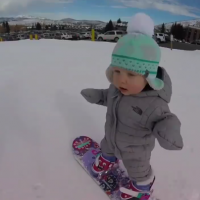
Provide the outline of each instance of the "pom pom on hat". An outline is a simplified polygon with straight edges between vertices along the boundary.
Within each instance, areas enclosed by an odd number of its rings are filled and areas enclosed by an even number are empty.
[[[154,32],[154,23],[152,19],[147,15],[143,13],[138,13],[132,17],[128,23],[127,29],[127,33],[130,34],[135,33],[139,33],[147,35],[151,37],[153,36]]]

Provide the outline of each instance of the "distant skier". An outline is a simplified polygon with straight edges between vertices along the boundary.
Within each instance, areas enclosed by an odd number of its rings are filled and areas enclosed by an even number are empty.
[[[128,188],[124,188],[127,193],[121,193],[121,199],[127,200],[132,198],[131,191],[141,192],[150,191],[155,179],[155,175],[150,164],[151,153],[155,145],[155,137],[162,148],[169,150],[181,150],[183,147],[183,141],[180,132],[181,123],[175,114],[171,113],[168,104],[171,100],[172,90],[171,80],[165,69],[159,66],[161,55],[161,51],[159,47],[152,37],[154,29],[154,24],[151,18],[145,14],[139,13],[134,16],[129,23],[127,30],[128,34],[119,39],[112,53],[112,60],[110,65],[106,71],[106,75],[110,83],[109,89],[85,89],[80,92],[88,102],[101,105],[107,106],[107,110],[105,128],[105,136],[101,142],[101,148],[102,152],[100,156],[96,158],[95,162],[92,166],[92,171],[97,175],[102,172],[108,170],[121,158],[131,180]],[[138,196],[140,200],[142,194]],[[150,198],[147,194],[146,199]]]

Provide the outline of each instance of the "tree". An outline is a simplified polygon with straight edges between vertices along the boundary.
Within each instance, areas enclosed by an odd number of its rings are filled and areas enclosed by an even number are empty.
[[[166,31],[165,24],[163,22],[161,29],[161,33],[165,33]]]
[[[57,30],[57,26],[52,24],[51,25],[50,30]]]
[[[6,20],[6,33],[10,33],[10,27],[8,22]]]
[[[114,30],[114,28],[112,20],[110,20],[108,24],[106,26],[104,32],[105,30],[105,32]]]
[[[10,27],[8,22],[6,21],[2,23],[3,32],[6,33],[10,33]]]
[[[122,23],[120,17],[117,21],[117,23]]]
[[[0,24],[0,33],[4,33],[3,23],[2,26]]]
[[[5,28],[6,27],[6,23],[4,21],[2,24],[3,28]]]
[[[181,40],[183,40],[185,37],[185,33],[186,33],[184,28],[183,25],[179,24],[176,24],[176,23],[172,25],[171,29],[170,33],[171,31],[171,33],[174,37],[175,38]]]
[[[41,30],[42,28],[40,23],[38,22],[36,25],[36,30]]]

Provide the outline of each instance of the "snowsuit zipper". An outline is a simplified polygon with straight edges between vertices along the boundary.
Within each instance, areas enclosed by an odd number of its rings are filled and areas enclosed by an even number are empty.
[[[119,103],[122,96],[122,95],[118,93],[118,94],[113,97],[114,98],[116,98],[115,102],[114,100],[113,109],[112,109],[114,121],[112,123],[112,128],[111,132],[114,134],[110,134],[112,138],[111,137],[111,142],[112,140],[114,144],[113,144],[115,151],[115,155],[119,155],[120,157],[121,158],[122,158],[121,153],[117,145],[116,138],[116,132],[117,122],[117,118],[116,114]]]

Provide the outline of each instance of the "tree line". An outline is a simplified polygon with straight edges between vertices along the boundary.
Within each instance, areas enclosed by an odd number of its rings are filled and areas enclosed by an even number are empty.
[[[39,22],[37,23],[33,25],[32,25],[31,29],[34,30],[42,30],[44,28],[46,30],[64,30],[65,28],[65,26],[63,25],[57,25],[59,26],[52,24],[48,25],[44,25],[44,27],[42,27],[42,26]]]
[[[104,29],[103,28],[103,32],[111,31],[115,29],[115,25],[114,27],[113,23],[111,19],[106,25]],[[50,26],[46,25],[45,24],[45,29],[48,30],[48,29],[53,30],[64,30],[64,26],[60,25],[58,28],[56,25],[51,24]],[[33,26],[32,25],[32,29],[41,30],[42,28],[41,24],[39,22],[37,23]],[[123,23],[122,22],[120,18],[117,20],[117,24]],[[92,30],[92,27],[91,28]]]
[[[112,20],[110,20],[106,25],[104,29],[103,28],[103,32],[111,31],[115,29],[116,28],[113,24]],[[123,23],[122,22],[120,18],[117,20],[117,24]]]
[[[170,29],[170,35],[171,33],[174,37],[175,38],[179,40],[181,40],[185,39],[186,34],[186,30],[185,26],[184,28],[182,24],[178,23],[178,24],[176,23],[172,25]],[[166,33],[166,28],[164,23],[163,23],[160,30],[161,33]]]
[[[1,26],[0,28],[3,33],[10,33],[10,26],[8,22],[6,21],[4,21]]]

